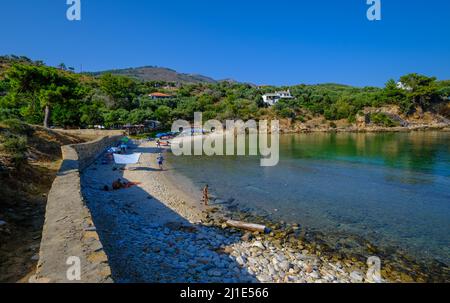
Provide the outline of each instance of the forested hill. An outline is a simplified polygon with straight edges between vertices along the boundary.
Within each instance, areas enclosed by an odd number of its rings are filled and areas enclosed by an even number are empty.
[[[386,79],[386,87],[355,87],[330,83],[315,85],[296,85],[288,87],[259,86],[229,81],[186,83],[173,81],[143,81],[131,76],[103,73],[95,76],[75,73],[73,69],[62,64],[57,67],[46,66],[42,61],[33,61],[25,57],[9,56],[0,57],[0,120],[17,119],[32,124],[61,127],[91,127],[97,125],[102,125],[108,128],[119,128],[126,124],[141,124],[148,120],[157,120],[162,122],[164,127],[170,128],[172,122],[179,119],[192,120],[195,112],[202,112],[204,119],[216,119],[221,121],[240,119],[244,120],[279,119],[283,131],[338,130],[349,130],[366,127],[404,127],[450,125],[450,81],[439,81],[436,77],[414,73],[402,76],[398,79]],[[289,89],[293,97],[281,100],[273,106],[269,106],[263,102],[263,94]],[[156,100],[149,95],[156,92],[163,93],[170,97]]]
[[[179,73],[176,71],[168,68],[152,66],[144,66],[146,67],[129,68],[123,69],[119,69],[97,72],[87,73],[94,76],[98,76],[103,74],[108,73],[115,75],[125,76],[136,79],[146,81],[161,81],[181,83],[214,83],[219,82],[209,77],[201,75],[195,74],[191,74]]]

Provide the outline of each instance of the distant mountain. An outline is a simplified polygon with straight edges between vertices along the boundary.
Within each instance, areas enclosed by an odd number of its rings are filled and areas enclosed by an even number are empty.
[[[196,74],[192,74],[178,73],[177,71],[167,68],[152,66],[147,66],[143,67],[131,68],[110,70],[98,72],[92,72],[87,74],[96,76],[101,74],[110,73],[114,75],[119,75],[126,76],[137,79],[148,81],[162,81],[182,83],[215,83],[220,81],[218,81],[206,76]]]

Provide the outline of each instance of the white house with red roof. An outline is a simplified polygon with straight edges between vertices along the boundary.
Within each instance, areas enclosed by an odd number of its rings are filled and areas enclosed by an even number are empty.
[[[150,98],[155,99],[165,99],[173,97],[171,95],[159,92],[154,92],[156,93],[152,93],[148,95]]]

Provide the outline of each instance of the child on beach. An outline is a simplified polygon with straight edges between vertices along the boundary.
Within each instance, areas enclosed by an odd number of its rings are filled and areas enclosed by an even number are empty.
[[[158,158],[157,159],[160,170],[163,170],[163,165],[164,159],[161,153],[160,153]]]
[[[208,206],[209,200],[209,188],[208,184],[204,187],[203,192],[203,201],[206,206]]]

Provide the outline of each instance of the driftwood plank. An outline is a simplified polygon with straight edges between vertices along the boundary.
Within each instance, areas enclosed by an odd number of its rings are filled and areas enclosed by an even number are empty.
[[[248,223],[239,221],[229,220],[226,223],[228,226],[251,231],[255,231],[263,233],[266,231],[266,226],[258,224]]]

